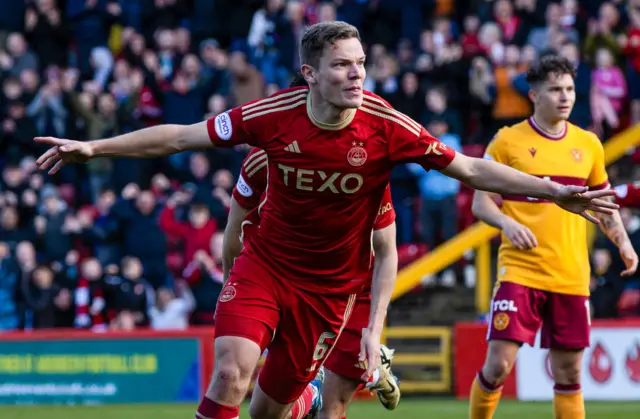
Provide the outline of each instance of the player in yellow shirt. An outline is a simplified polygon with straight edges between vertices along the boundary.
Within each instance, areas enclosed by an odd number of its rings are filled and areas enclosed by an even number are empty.
[[[489,346],[484,366],[478,373],[471,389],[469,417],[473,419],[492,419],[500,398],[502,384],[512,369],[519,347],[525,343],[533,346],[537,332],[541,328],[541,347],[550,349],[551,368],[555,379],[553,406],[555,419],[585,419],[585,413],[580,381],[583,349],[589,346],[590,315],[588,302],[590,273],[585,218],[600,224],[601,228],[618,247],[627,268],[623,275],[634,274],[638,264],[638,257],[630,242],[617,211],[610,215],[578,215],[566,212],[544,200],[514,196],[502,196],[502,210],[497,206],[495,194],[477,191],[474,197],[473,212],[481,220],[502,230],[502,243],[499,250],[496,287],[491,308],[491,320],[488,333]],[[602,144],[596,136],[567,122],[575,101],[574,79],[575,73],[572,64],[564,58],[553,56],[544,59],[526,74],[531,88],[529,95],[534,105],[534,116],[518,124],[501,129],[487,148],[486,157],[524,172],[565,184],[587,186],[591,189],[609,188]]]

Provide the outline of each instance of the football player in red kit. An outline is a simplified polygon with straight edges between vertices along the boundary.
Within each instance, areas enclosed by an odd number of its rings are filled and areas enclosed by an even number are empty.
[[[311,414],[321,406],[320,418],[329,417],[344,417],[349,403],[358,389],[365,388],[376,391],[381,403],[388,409],[393,410],[399,404],[400,394],[398,382],[391,372],[391,363],[394,352],[381,344],[381,355],[383,362],[370,378],[363,379],[363,364],[359,359],[362,330],[367,328],[370,306],[370,287],[366,286],[365,292],[358,295],[353,312],[339,339],[325,362],[326,371],[326,385],[322,387],[320,380],[314,380],[309,385],[324,388],[321,393],[324,400],[313,399],[313,407],[309,401],[293,406],[296,411],[298,406],[307,406]],[[260,221],[258,206],[264,197],[263,193],[267,186],[267,173],[268,159],[266,153],[262,150],[254,148],[244,160],[238,180],[233,190],[231,206],[225,232],[223,247],[223,268],[226,279],[234,260],[240,253],[245,242],[255,235]],[[395,211],[392,204],[390,190],[387,186],[374,227],[372,240],[374,254],[379,262],[381,257],[391,257],[397,266],[397,250],[395,240]],[[370,272],[372,276],[376,269],[375,265]]]
[[[42,136],[34,140],[52,147],[36,160],[39,168],[55,175],[65,163],[82,163],[98,157],[158,157],[189,150],[217,147],[232,147],[243,142],[263,149],[268,156],[268,186],[260,210],[260,228],[235,261],[216,311],[214,369],[210,386],[195,416],[212,419],[236,419],[254,370],[266,346],[270,351],[251,399],[250,417],[282,419],[315,377],[348,320],[357,296],[368,282],[371,257],[371,233],[393,166],[414,161],[429,170],[438,170],[474,188],[504,194],[546,199],[569,211],[588,217],[588,210],[609,214],[619,206],[601,199],[612,195],[614,191],[587,191],[586,187],[561,185],[491,161],[463,156],[437,140],[415,121],[393,109],[386,101],[362,88],[365,77],[365,55],[357,28],[344,22],[332,21],[313,24],[303,32],[300,45],[301,73],[310,86],[283,90],[267,98],[247,103],[202,122],[190,125],[163,124],[107,139],[86,142]],[[382,272],[393,272],[372,283],[370,317],[361,338],[369,377],[380,365],[380,338],[395,279],[395,267],[381,267]]]

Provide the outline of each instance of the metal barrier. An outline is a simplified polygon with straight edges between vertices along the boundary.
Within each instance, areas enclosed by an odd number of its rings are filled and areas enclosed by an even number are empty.
[[[400,387],[403,393],[448,393],[452,390],[451,363],[452,333],[449,327],[418,327],[409,326],[405,327],[386,327],[382,336],[382,342],[387,343],[389,339],[402,339],[406,340],[433,339],[439,340],[438,351],[433,353],[415,352],[395,352],[393,360],[393,366],[396,373],[402,370],[402,367],[414,367],[418,366],[429,367],[439,367],[440,371],[439,378],[431,380],[409,379],[400,376]]]

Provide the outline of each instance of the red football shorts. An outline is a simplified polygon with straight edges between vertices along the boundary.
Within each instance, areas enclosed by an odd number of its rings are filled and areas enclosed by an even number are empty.
[[[584,349],[590,345],[590,312],[588,296],[562,294],[539,290],[509,282],[501,282],[492,301],[490,321],[487,340],[509,340],[534,345],[537,332],[542,326],[541,339],[541,347],[559,349]]]
[[[325,368],[330,371],[338,375],[354,380],[361,381],[361,376],[366,370],[359,367],[359,357],[362,334],[362,330],[368,326],[371,303],[370,291],[357,296],[355,307],[339,339],[325,363]]]
[[[263,350],[268,347],[268,355],[257,382],[262,391],[281,404],[288,404],[298,399],[309,382],[313,380],[331,351],[355,304],[355,295],[325,295],[306,292],[291,285],[291,281],[284,278],[276,278],[244,252],[236,260],[226,285],[220,294],[216,312],[215,336],[240,336],[256,342]],[[272,340],[265,338],[268,333],[274,336]]]

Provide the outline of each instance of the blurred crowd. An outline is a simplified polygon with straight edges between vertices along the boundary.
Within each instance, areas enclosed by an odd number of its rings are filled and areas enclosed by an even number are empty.
[[[31,139],[41,135],[92,140],[162,123],[191,124],[248,101],[261,98],[287,86],[298,66],[297,45],[304,25],[325,20],[343,19],[359,27],[368,53],[365,86],[420,123],[450,147],[478,157],[498,128],[524,119],[532,113],[523,72],[544,54],[559,53],[575,62],[577,99],[571,122],[598,133],[603,140],[640,120],[640,0],[619,1],[473,0],[242,0],[0,0],[0,171],[0,330],[66,327],[90,329],[183,328],[190,324],[211,324],[221,283],[221,243],[232,189],[247,147],[177,154],[168,158],[143,160],[99,159],[82,166],[65,167],[55,178],[35,170],[35,157],[44,150]],[[454,180],[414,165],[396,167],[392,179],[392,195],[396,209],[401,258],[411,258],[450,238],[474,221],[470,208],[470,192]],[[634,178],[632,155],[610,170],[613,181]]]

